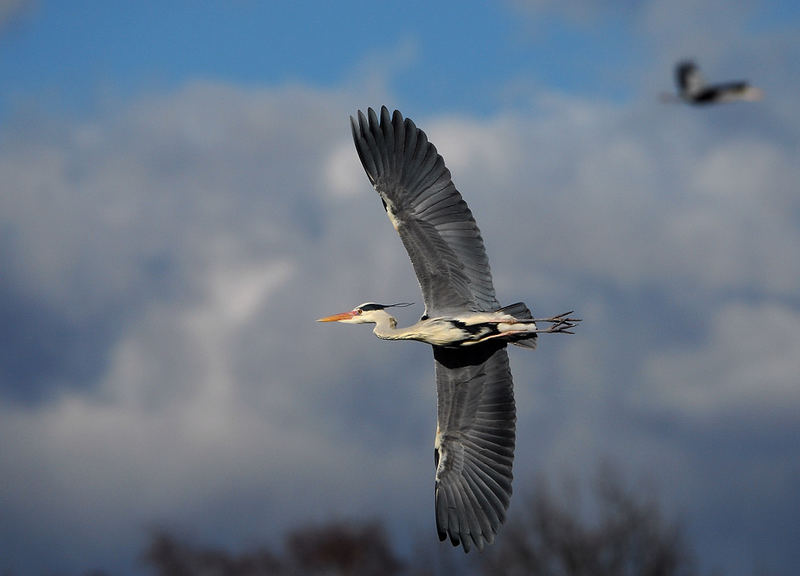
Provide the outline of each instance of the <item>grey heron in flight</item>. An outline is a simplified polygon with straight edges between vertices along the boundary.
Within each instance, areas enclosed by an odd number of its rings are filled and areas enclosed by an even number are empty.
[[[763,97],[763,91],[743,81],[736,81],[710,85],[706,84],[697,66],[694,62],[686,60],[678,63],[675,69],[675,80],[678,90],[677,99],[682,100],[694,105],[705,105],[724,102],[741,101],[757,101]],[[676,100],[675,95],[663,95],[663,100]]]
[[[423,294],[425,311],[419,322],[401,329],[386,309],[409,304],[362,304],[347,312],[326,317],[318,321],[354,324],[373,323],[375,336],[389,340],[416,340],[433,345],[437,393],[437,426],[435,436],[435,518],[440,541],[448,537],[454,546],[461,544],[466,552],[492,542],[505,517],[512,490],[512,465],[514,456],[516,411],[506,346],[507,342],[533,349],[539,332],[570,333],[578,320],[570,317],[571,312],[544,319],[535,319],[524,303],[501,307],[497,300],[482,237],[470,210],[455,187],[444,161],[423,131],[397,111],[392,114],[383,106],[379,118],[370,107],[366,116],[359,110],[357,121],[351,117],[352,134],[359,157],[409,255]]]

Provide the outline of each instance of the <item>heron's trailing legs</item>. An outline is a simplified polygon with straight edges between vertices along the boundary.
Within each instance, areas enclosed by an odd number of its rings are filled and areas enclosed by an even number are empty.
[[[543,319],[537,318],[532,320],[535,323],[549,324],[549,326],[542,328],[537,328],[536,333],[556,333],[575,334],[570,330],[575,327],[582,319],[572,318],[569,315],[575,311],[569,311],[558,315]]]

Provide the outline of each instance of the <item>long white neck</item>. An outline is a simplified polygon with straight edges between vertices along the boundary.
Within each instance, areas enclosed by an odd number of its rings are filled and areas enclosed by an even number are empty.
[[[392,340],[407,339],[407,329],[397,329],[397,323],[396,319],[384,311],[380,310],[373,313],[373,317],[375,322],[374,334],[381,339]]]

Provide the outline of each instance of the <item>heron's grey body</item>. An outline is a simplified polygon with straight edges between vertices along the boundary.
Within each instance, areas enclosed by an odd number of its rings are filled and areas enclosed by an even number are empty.
[[[695,63],[687,60],[677,63],[675,70],[675,80],[678,90],[678,96],[685,101],[697,105],[701,105],[725,102],[740,101],[757,101],[764,95],[761,90],[743,81],[728,82],[711,85],[706,84],[698,68]]]
[[[541,320],[551,325],[540,329],[525,304],[519,303],[502,308],[497,301],[482,237],[470,211],[454,184],[441,156],[422,131],[397,111],[391,115],[384,106],[379,118],[371,108],[350,121],[357,153],[411,259],[423,296],[426,311],[418,323],[404,328],[397,328],[395,319],[384,310],[390,306],[366,303],[349,312],[321,320],[351,323],[375,323],[374,333],[382,339],[414,339],[433,345],[437,393],[435,505],[438,535],[467,550],[493,542],[497,530],[504,521],[511,494],[516,418],[512,380],[506,350],[507,342],[534,349],[538,332],[569,332],[576,320],[565,314]]]
[[[374,333],[381,339],[392,340],[416,340],[436,346],[451,347],[464,347],[498,339],[529,348],[535,348],[537,335],[540,331],[527,307],[521,302],[493,312],[468,312],[453,316],[424,317],[413,325],[398,329],[394,318],[386,312],[376,310],[370,315],[368,321],[375,323]]]

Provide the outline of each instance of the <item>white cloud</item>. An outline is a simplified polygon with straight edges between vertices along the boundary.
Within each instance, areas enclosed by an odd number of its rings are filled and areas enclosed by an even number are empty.
[[[646,385],[635,393],[639,401],[648,409],[669,412],[699,420],[717,418],[792,419],[800,408],[800,388],[797,384],[797,375],[800,371],[800,359],[794,351],[800,350],[800,335],[796,330],[800,314],[795,308],[774,303],[749,304],[737,302],[725,305],[711,312],[709,333],[704,341],[651,353],[644,364],[642,380]]]
[[[326,165],[324,182],[320,182],[321,186],[327,186],[334,197],[351,198],[359,196],[363,191],[363,172],[357,159],[353,157],[352,142],[343,140],[332,152],[326,161]]]

